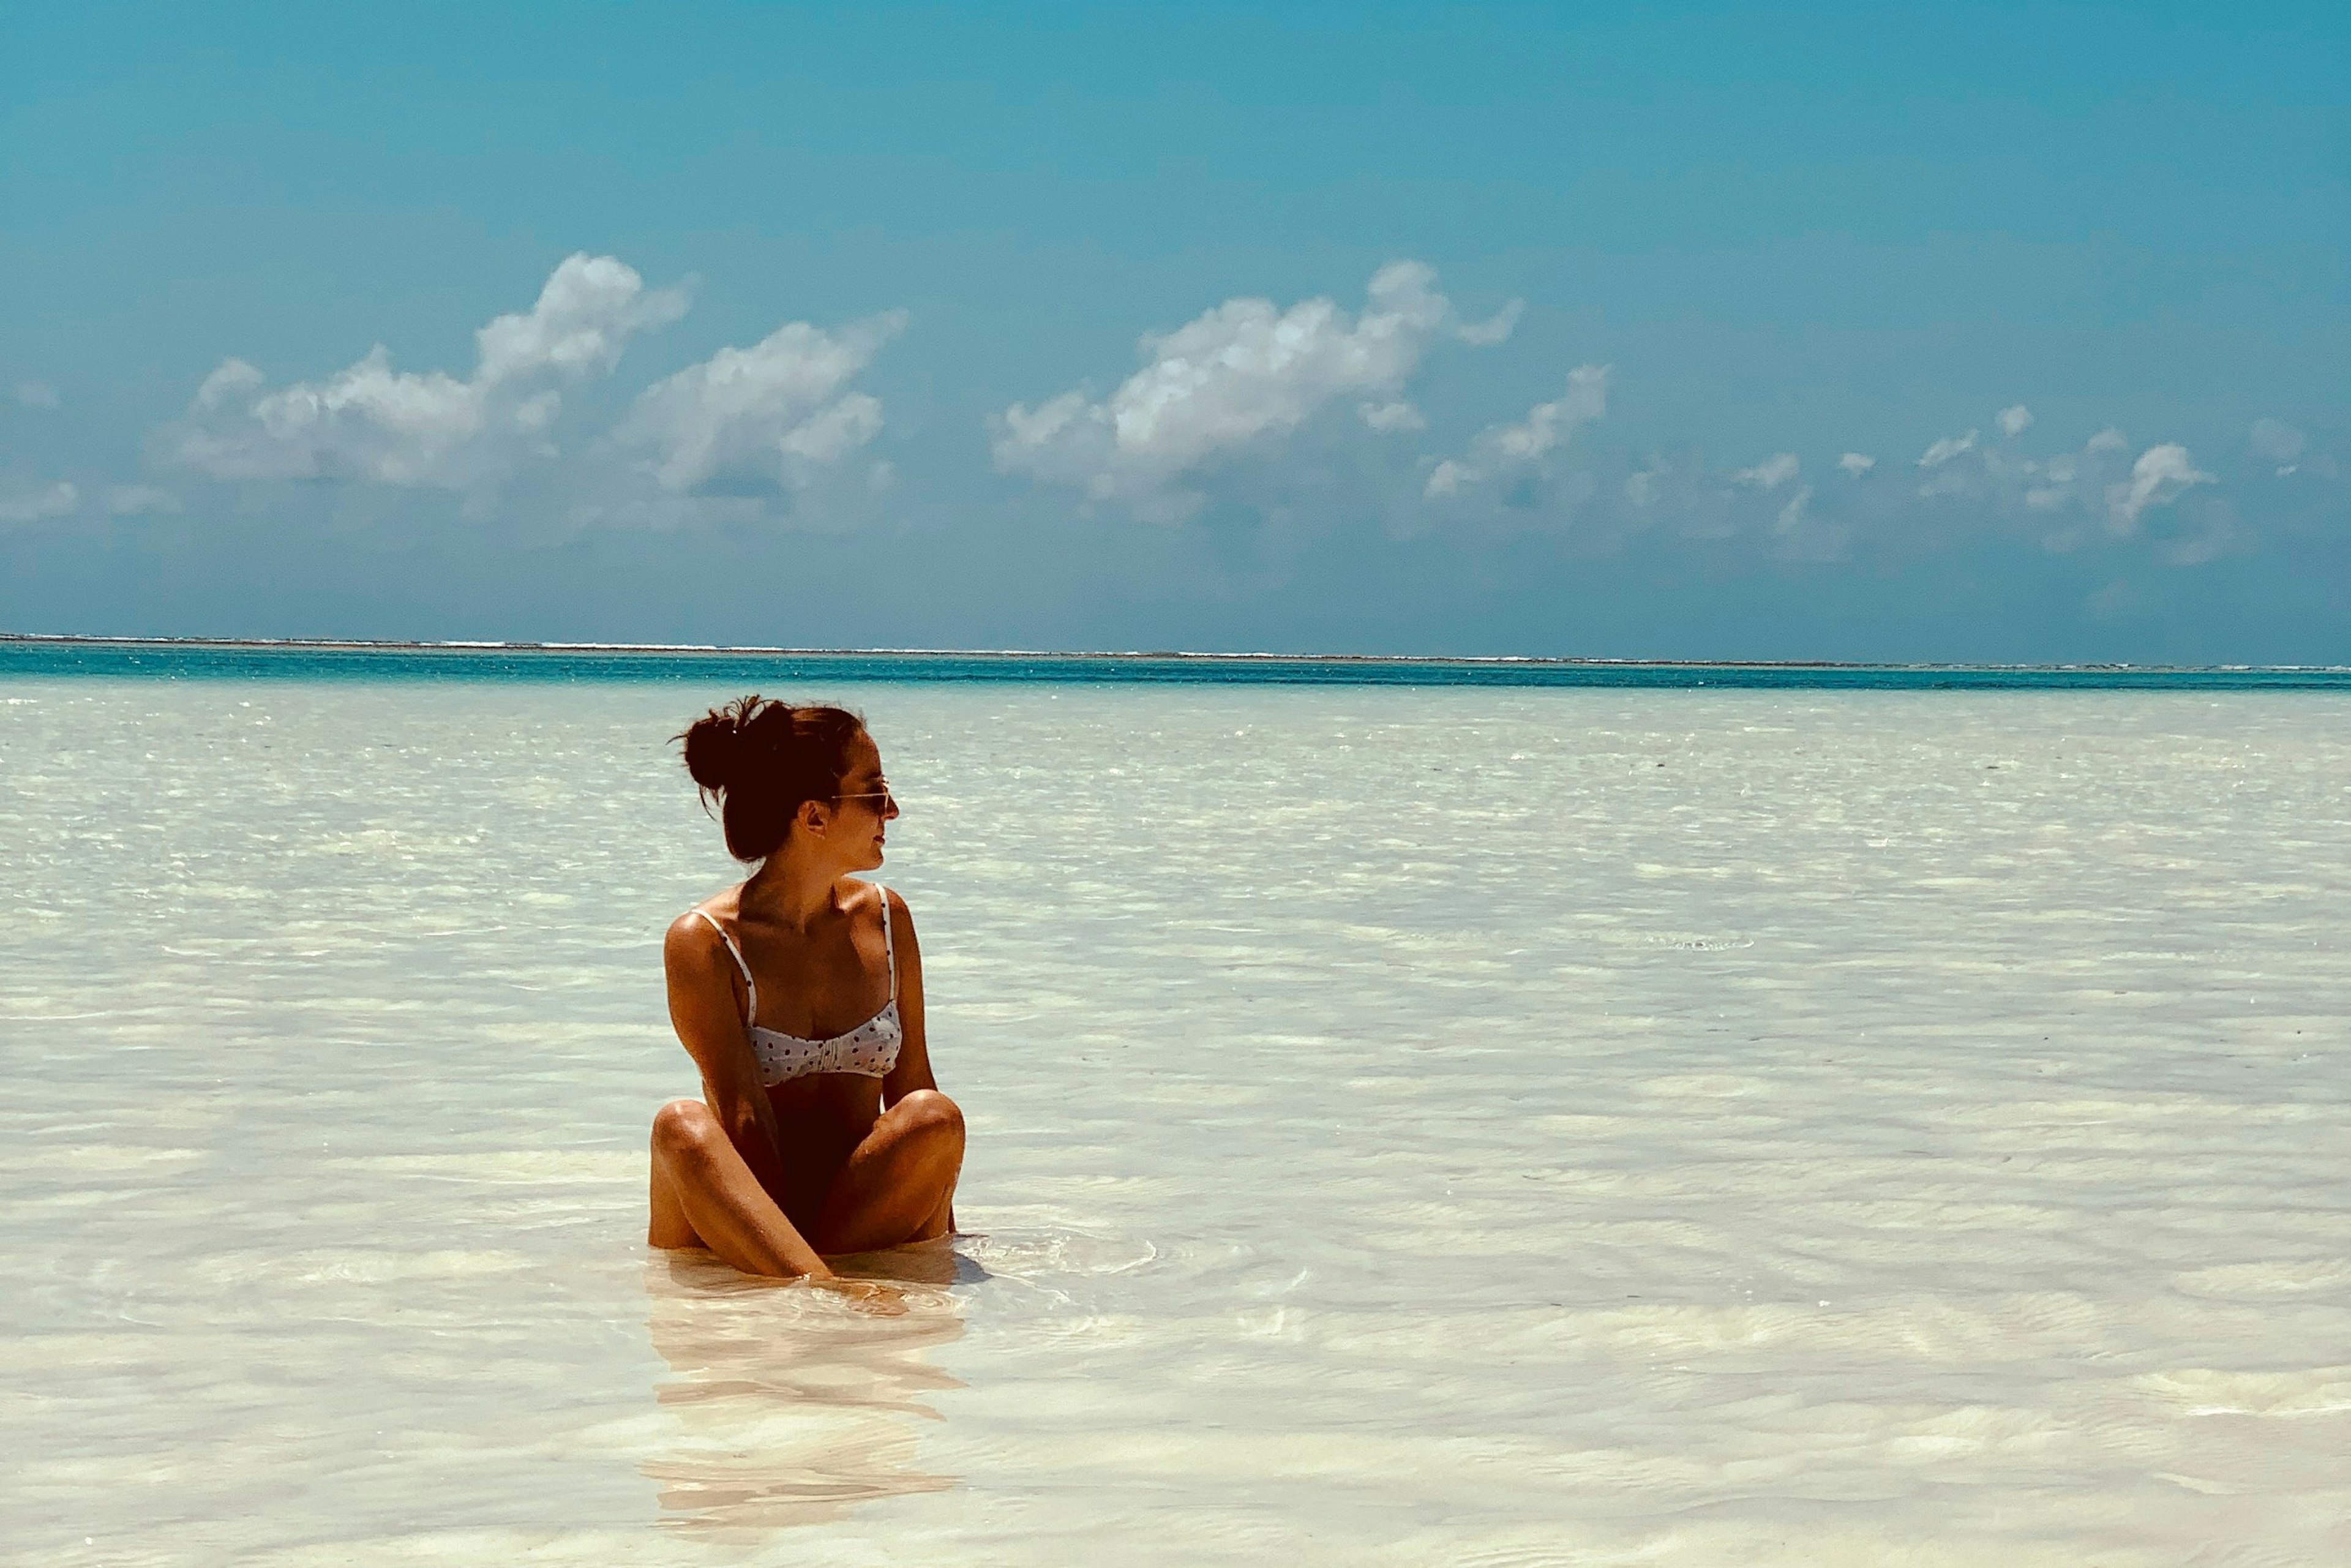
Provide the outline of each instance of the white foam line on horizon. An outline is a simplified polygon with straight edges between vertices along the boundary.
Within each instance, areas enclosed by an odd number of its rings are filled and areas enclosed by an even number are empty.
[[[1443,666],[1517,666],[1569,668],[1991,673],[1997,674],[2070,673],[2351,674],[2351,665],[2146,664],[2099,662],[2010,664],[1794,660],[1687,660],[1591,656],[1343,653],[1174,650],[1077,651],[1036,649],[868,648],[811,648],[753,645],[589,643],[137,636],[0,632],[0,644],[404,653],[596,653],[817,658],[955,658],[1002,662],[1028,659],[1069,663],[1104,661]]]

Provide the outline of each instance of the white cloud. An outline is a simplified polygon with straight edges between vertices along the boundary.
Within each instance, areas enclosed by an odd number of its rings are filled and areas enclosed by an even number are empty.
[[[1437,497],[1458,493],[1465,486],[1511,470],[1542,466],[1552,453],[1570,439],[1576,430],[1604,416],[1610,366],[1586,364],[1571,371],[1565,393],[1559,399],[1533,406],[1520,423],[1489,427],[1474,439],[1468,457],[1440,460],[1431,471],[1423,489],[1426,497]]]
[[[2097,510],[2105,493],[2106,464],[2115,455],[2127,450],[2127,442],[2119,431],[2108,426],[2092,436],[2079,454],[2060,454],[2039,464],[2027,463],[2022,466],[2023,506],[2032,510],[2054,513],[2078,507],[2090,511]],[[2053,536],[2048,542],[2054,548],[2071,548],[2072,536]]]
[[[2034,417],[2027,406],[2020,403],[2000,410],[1994,418],[2004,437],[2013,438],[2028,429],[2034,423]]]
[[[194,408],[207,412],[228,406],[266,384],[266,376],[256,367],[235,357],[224,361],[200,385],[193,400]]]
[[[575,253],[554,269],[530,312],[500,316],[477,331],[478,382],[499,383],[549,369],[576,375],[608,374],[616,367],[627,340],[639,332],[669,325],[684,316],[690,303],[685,288],[678,287],[645,291],[639,273],[614,258]]]
[[[1672,468],[1661,456],[1653,455],[1648,465],[1628,476],[1625,483],[1624,491],[1628,501],[1637,507],[1646,509],[1656,504],[1662,497],[1666,481],[1672,476]]]
[[[651,450],[650,469],[664,490],[684,493],[729,474],[750,473],[796,485],[871,441],[882,427],[882,404],[869,394],[846,390],[888,341],[904,329],[907,317],[898,310],[829,331],[806,322],[790,322],[748,348],[730,347],[653,385],[639,396],[615,435],[622,444]]]
[[[1379,404],[1366,402],[1359,405],[1359,415],[1367,426],[1379,432],[1416,431],[1426,428],[1426,420],[1418,409],[1408,402],[1396,401]]]
[[[2251,430],[2251,444],[2259,455],[2277,462],[2291,463],[2301,456],[2306,446],[2306,439],[2303,432],[2278,420],[2264,417],[2255,422]]]
[[[1801,461],[1794,453],[1778,453],[1751,466],[1732,471],[1728,476],[1732,486],[1766,497],[1784,494],[1769,528],[1773,551],[1791,559],[1827,560],[1840,555],[1851,535],[1850,527],[1834,519],[1816,519],[1812,511],[1816,487],[1801,480]],[[1715,487],[1710,502],[1714,530],[1727,534],[1755,525],[1756,511],[1733,490]]]
[[[1523,311],[1523,301],[1513,299],[1493,317],[1481,323],[1465,323],[1457,329],[1456,335],[1463,342],[1477,346],[1489,346],[1500,343],[1510,336]]]
[[[144,485],[112,486],[104,493],[103,501],[106,511],[112,516],[137,516],[161,512],[176,512],[182,509],[178,497],[169,490]]]
[[[79,504],[78,487],[68,482],[57,481],[28,489],[0,489],[0,523],[14,524],[34,522],[71,513]]]
[[[1606,387],[1612,367],[1588,364],[1571,371],[1566,392],[1561,399],[1533,406],[1526,419],[1518,424],[1504,426],[1493,433],[1493,447],[1503,457],[1521,461],[1538,461],[1570,437],[1577,428],[1604,416]]]
[[[2120,431],[2108,427],[2093,435],[2079,452],[2060,454],[2043,462],[1986,468],[1993,499],[2005,505],[2021,490],[2022,505],[2028,511],[2078,519],[2043,537],[2046,548],[2063,551],[2083,548],[2102,533],[2112,539],[2136,536],[2147,513],[2169,506],[2191,487],[2218,483],[2214,476],[2196,468],[2186,446],[2172,442],[2149,446],[2118,473],[2130,447]],[[2162,540],[2158,555],[2168,564],[2189,566],[2212,558],[2234,537],[2225,503],[2205,508],[2196,535]]]
[[[1971,429],[1964,437],[1938,439],[1931,444],[1917,462],[1917,467],[1931,470],[1977,448],[1980,432]]]
[[[1400,260],[1382,267],[1370,281],[1366,308],[1353,319],[1327,297],[1305,300],[1284,310],[1264,298],[1231,298],[1171,332],[1142,340],[1144,365],[1103,400],[1076,389],[1036,405],[1013,404],[995,420],[994,457],[999,469],[1079,487],[1095,501],[1124,500],[1150,516],[1178,517],[1197,499],[1173,491],[1179,483],[1285,438],[1337,398],[1357,398],[1380,405],[1395,402],[1432,343],[1446,332],[1478,342],[1497,341],[1509,331],[1513,311],[1483,324],[1463,328],[1428,267]]]
[[[58,408],[60,400],[55,389],[41,382],[27,380],[17,382],[13,389],[14,400],[24,407],[48,410]]]
[[[2148,446],[2133,460],[2133,445],[2116,429],[2105,427],[2075,450],[2042,458],[1975,431],[1938,440],[1918,458],[1917,495],[1965,504],[1963,516],[2031,517],[2043,544],[2053,550],[2074,550],[2145,534],[2151,516],[2195,488],[2219,483],[2197,466],[2185,447],[2173,442]],[[1899,502],[1876,486],[1814,488],[1794,454],[1782,452],[1747,467],[1717,471],[1709,482],[1672,475],[1660,461],[1625,482],[1625,497],[1636,508],[1677,510],[1683,534],[1701,538],[1700,524],[1731,534],[1751,530],[1771,536],[1779,551],[1797,559],[1830,559],[1861,534],[1864,524],[1894,522]],[[2213,559],[2241,537],[2225,497],[2183,507],[2179,526],[2159,528],[2146,543],[2157,560],[2181,567]],[[1838,468],[1858,479],[1876,465],[1867,455],[1847,451],[1838,459]],[[2025,429],[2011,416],[2002,428]]]
[[[683,288],[646,290],[638,273],[613,258],[575,254],[556,267],[529,312],[501,315],[476,331],[477,367],[465,381],[444,371],[397,372],[382,345],[333,376],[265,392],[263,373],[244,361],[228,359],[203,383],[172,446],[177,461],[215,477],[229,479],[356,477],[391,485],[463,488],[477,483],[525,451],[550,452],[544,436],[559,406],[559,392],[533,384],[549,379],[577,380],[611,372],[630,337],[675,320],[687,308]]]
[[[1840,559],[1845,552],[1855,531],[1848,522],[1813,517],[1809,508],[1815,494],[1813,486],[1801,483],[1777,512],[1771,529],[1774,551],[1788,559],[1823,562]]]
[[[882,404],[877,398],[859,392],[841,399],[780,437],[778,445],[787,457],[801,459],[810,464],[830,465],[872,439],[882,426]]]
[[[1454,495],[1481,476],[1458,460],[1448,458],[1438,461],[1431,471],[1425,484],[1424,496],[1433,498]]]
[[[262,379],[250,364],[227,361],[200,389],[195,408],[231,415],[211,429],[190,430],[177,451],[181,461],[218,478],[277,478],[343,474],[399,485],[446,482],[455,476],[452,459],[484,431],[488,418],[485,391],[438,371],[420,375],[392,371],[387,350],[379,344],[366,358],[323,382],[300,383],[248,399],[237,395],[256,389]]]
[[[1941,438],[1933,443],[1916,463],[1923,476],[1917,493],[1922,497],[1974,493],[1980,488],[1989,471],[2001,464],[1997,450],[1980,446],[1980,432],[1970,429],[1964,436]],[[1975,464],[1959,462],[1971,454],[1978,455]]]
[[[2257,455],[2276,464],[2276,475],[2282,477],[2296,472],[2307,442],[2303,432],[2278,420],[2265,417],[2255,422],[2251,432],[2251,443]]]
[[[1781,453],[1754,466],[1736,471],[1730,476],[1734,483],[1768,491],[1795,478],[1800,470],[1800,461],[1794,454]]]
[[[1776,518],[1775,528],[1782,534],[1791,533],[1800,527],[1805,518],[1813,490],[1810,484],[1799,486],[1791,498],[1782,508]]]
[[[2135,532],[2144,513],[2151,507],[2168,505],[2190,486],[2215,483],[2215,476],[2195,469],[2186,446],[2172,442],[2150,447],[2137,458],[2127,480],[2108,486],[2106,496],[2109,530],[2120,536]]]

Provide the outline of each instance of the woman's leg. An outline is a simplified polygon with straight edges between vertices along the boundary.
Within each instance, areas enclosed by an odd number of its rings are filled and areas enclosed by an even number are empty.
[[[965,1134],[961,1111],[949,1097],[935,1090],[917,1090],[895,1103],[878,1119],[830,1187],[809,1236],[826,1255],[864,1251],[947,1235],[953,1197],[964,1153]]]
[[[671,1249],[703,1245],[740,1270],[770,1277],[830,1276],[831,1271],[751,1172],[709,1107],[699,1100],[678,1100],[663,1106],[653,1124],[650,1245]]]

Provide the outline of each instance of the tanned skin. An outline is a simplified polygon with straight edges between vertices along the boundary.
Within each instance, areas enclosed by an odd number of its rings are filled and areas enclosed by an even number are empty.
[[[758,1025],[808,1039],[831,1039],[877,1015],[891,995],[882,921],[889,921],[904,1039],[894,1069],[883,1080],[852,1073],[811,1073],[764,1089],[745,1025],[746,986],[719,934],[691,911],[670,925],[664,946],[669,1006],[676,1033],[701,1071],[705,1097],[665,1104],[653,1123],[650,1244],[665,1249],[705,1247],[744,1272],[774,1277],[833,1278],[825,1258],[948,1236],[966,1140],[960,1109],[937,1089],[927,1053],[919,944],[904,902],[852,874],[882,865],[886,824],[897,815],[873,741],[858,737],[835,800],[803,802],[781,846],[746,881],[699,905],[733,933],[758,985]]]

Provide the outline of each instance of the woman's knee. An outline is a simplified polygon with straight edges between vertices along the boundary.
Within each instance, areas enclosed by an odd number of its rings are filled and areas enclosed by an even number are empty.
[[[711,1139],[723,1135],[709,1107],[701,1101],[682,1099],[664,1103],[653,1121],[651,1145],[656,1156],[672,1160],[706,1155],[711,1149]]]
[[[909,1132],[917,1132],[928,1136],[951,1140],[959,1146],[965,1136],[964,1120],[960,1108],[950,1097],[936,1090],[917,1090],[906,1095],[893,1106],[893,1111],[902,1117]]]

